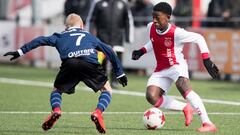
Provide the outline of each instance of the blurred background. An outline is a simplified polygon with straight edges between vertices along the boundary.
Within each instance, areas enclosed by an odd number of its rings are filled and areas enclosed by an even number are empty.
[[[17,49],[25,43],[30,41],[35,37],[42,35],[50,35],[55,32],[60,32],[64,30],[64,18],[70,13],[75,13],[80,14],[85,23],[91,7],[95,0],[0,0],[0,64],[4,64],[8,63],[25,65],[37,67],[54,68],[59,67],[61,61],[55,48],[47,47],[41,47],[33,51],[22,57],[15,62],[8,62],[9,59],[2,56],[5,52]],[[219,68],[221,73],[221,79],[229,81],[240,81],[240,6],[240,0],[166,0],[164,1],[170,3],[173,8],[173,15],[171,19],[171,22],[190,31],[198,32],[204,36],[211,52],[210,56]],[[128,43],[124,43],[125,50],[123,54],[123,65],[126,70],[142,75],[150,75],[155,67],[155,62],[154,55],[151,53],[144,56],[138,61],[131,61],[131,52],[136,49],[139,49],[148,39],[146,28],[147,23],[151,21],[151,14],[153,5],[164,0],[125,0],[128,4],[133,16],[134,28],[134,42]],[[189,67],[189,71],[191,78],[204,79],[209,79],[210,77],[202,65],[202,60],[197,45],[186,45],[184,49],[185,58],[188,60]]]

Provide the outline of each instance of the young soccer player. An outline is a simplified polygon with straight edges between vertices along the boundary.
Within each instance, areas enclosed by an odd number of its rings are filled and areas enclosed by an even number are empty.
[[[156,107],[160,107],[164,104],[165,100],[163,95],[167,94],[170,87],[174,81],[177,88],[181,94],[192,106],[198,113],[201,119],[202,123],[202,127],[198,128],[197,131],[202,132],[215,132],[217,129],[215,125],[211,121],[209,118],[203,103],[201,99],[196,92],[194,92],[190,85],[190,82],[188,72],[188,67],[186,61],[183,56],[182,51],[184,43],[188,43],[190,42],[198,44],[202,55],[204,65],[209,73],[214,79],[219,78],[219,74],[217,66],[210,60],[209,54],[209,50],[205,41],[203,37],[199,34],[193,32],[189,32],[174,25],[169,23],[170,18],[172,13],[172,8],[168,3],[164,2],[160,2],[153,7],[153,14],[152,12],[153,22],[149,23],[147,27],[149,34],[150,39],[141,49],[133,51],[132,56],[132,60],[137,60],[143,55],[153,50],[156,58],[157,64],[154,72],[149,79],[147,85],[146,97],[148,102]]]
[[[101,66],[98,61],[98,50],[104,53],[106,57],[110,60],[112,64],[119,83],[123,85],[123,87],[127,85],[127,78],[124,73],[122,66],[119,60],[112,49],[109,46],[102,42],[97,38],[86,31],[83,30],[83,23],[81,17],[76,14],[69,14],[66,19],[66,30],[60,33],[55,33],[52,35],[47,37],[41,36],[34,39],[30,42],[22,46],[19,50],[11,52],[7,52],[4,56],[12,56],[9,60],[13,60],[25,54],[31,50],[40,46],[48,45],[56,48],[60,55],[62,62],[59,73],[56,77],[53,90],[50,96],[50,103],[52,108],[52,112],[47,118],[42,125],[43,130],[50,130],[60,117],[61,113],[62,93],[73,94],[75,91],[75,87],[80,81],[84,82],[87,86],[91,88],[96,92],[101,91],[96,109],[91,115],[91,119],[95,124],[97,130],[101,133],[105,133],[106,131],[102,115],[102,112],[106,110],[111,100],[112,89],[109,83],[105,72]]]

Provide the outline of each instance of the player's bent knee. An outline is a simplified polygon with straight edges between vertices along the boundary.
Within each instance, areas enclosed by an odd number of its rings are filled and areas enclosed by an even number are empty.
[[[153,105],[155,105],[155,104],[158,100],[161,95],[160,88],[159,88],[155,86],[149,86],[147,89],[146,94],[146,98],[149,103]]]
[[[184,77],[180,76],[176,82],[176,85],[181,86],[185,85],[189,85],[190,83],[189,79]]]
[[[100,89],[101,92],[106,91],[108,91],[111,95],[112,93],[112,89],[110,84],[109,81],[107,81],[104,86]]]
[[[179,78],[176,82],[175,84],[177,88],[181,94],[181,95],[185,95],[184,94],[187,90],[191,89],[190,83],[189,79],[183,77],[179,77]]]

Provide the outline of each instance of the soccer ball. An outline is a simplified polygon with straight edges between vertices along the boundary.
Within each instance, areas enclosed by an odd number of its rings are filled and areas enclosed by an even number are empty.
[[[144,113],[143,118],[143,122],[146,128],[148,129],[155,130],[153,129],[158,129],[163,127],[165,123],[165,117],[163,113],[160,109],[154,107],[147,109]]]

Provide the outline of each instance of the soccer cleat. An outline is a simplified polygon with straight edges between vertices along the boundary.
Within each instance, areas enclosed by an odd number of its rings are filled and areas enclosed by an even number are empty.
[[[204,122],[202,127],[197,129],[198,132],[216,132],[217,130],[216,126],[214,124],[205,122],[205,124]]]
[[[99,133],[106,133],[106,129],[104,123],[102,115],[102,112],[100,110],[96,109],[96,111],[94,111],[91,115],[91,120],[95,123],[96,127],[96,129],[97,129]]]
[[[61,116],[61,110],[60,109],[56,111],[54,111],[50,114],[42,125],[42,129],[46,131],[52,128],[53,126]]]
[[[185,126],[189,126],[191,124],[193,117],[193,110],[190,104],[188,102],[187,105],[183,108],[183,112],[185,117]]]

